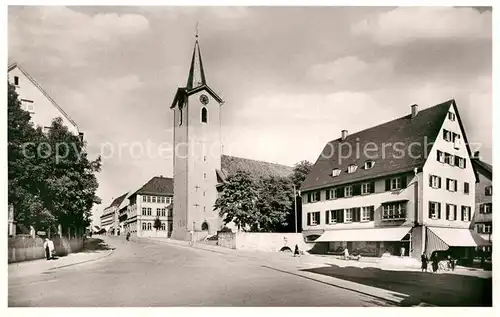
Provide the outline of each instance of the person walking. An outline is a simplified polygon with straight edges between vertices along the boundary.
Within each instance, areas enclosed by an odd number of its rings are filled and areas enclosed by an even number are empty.
[[[299,256],[300,258],[299,248],[297,244],[295,246],[294,257],[297,256]]]
[[[347,246],[344,250],[344,259],[347,260],[349,259],[349,252]]]
[[[45,240],[43,247],[45,251],[46,259],[46,260],[50,260],[53,259],[54,248],[54,244],[52,240],[51,240],[47,237]]]
[[[428,259],[425,253],[422,253],[421,257],[421,261],[422,265],[421,266],[422,272],[427,272],[428,263]]]
[[[403,247],[401,247],[400,252],[400,257],[403,257],[405,254],[405,248]]]
[[[130,232],[127,232],[126,236],[126,240],[129,241],[131,235]]]
[[[439,267],[439,263],[438,259],[436,255],[435,254],[432,258],[432,269],[435,274],[437,272]]]

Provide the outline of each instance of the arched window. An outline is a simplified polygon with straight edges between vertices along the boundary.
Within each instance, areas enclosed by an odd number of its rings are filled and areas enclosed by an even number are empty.
[[[203,222],[201,227],[202,231],[208,231],[208,224],[207,222]]]
[[[201,122],[203,123],[207,123],[208,116],[208,112],[206,108],[204,106],[201,110]]]
[[[144,221],[142,224],[142,230],[146,230],[147,226],[146,228],[146,224]]]

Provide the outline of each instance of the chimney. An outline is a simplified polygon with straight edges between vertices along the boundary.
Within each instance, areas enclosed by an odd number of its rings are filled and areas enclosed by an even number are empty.
[[[416,116],[418,113],[418,106],[419,105],[415,104],[411,106],[411,118],[417,117]]]
[[[475,151],[473,155],[473,158],[478,159],[480,159],[480,151]]]
[[[348,132],[347,130],[342,130],[341,133],[341,139],[344,140],[347,138]]]

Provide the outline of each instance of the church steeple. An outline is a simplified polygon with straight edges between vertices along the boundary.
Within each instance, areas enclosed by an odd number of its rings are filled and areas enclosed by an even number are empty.
[[[192,58],[188,79],[186,87],[188,91],[189,90],[196,88],[200,86],[206,85],[205,75],[204,72],[200,49],[198,38],[198,30],[196,30],[195,43]]]

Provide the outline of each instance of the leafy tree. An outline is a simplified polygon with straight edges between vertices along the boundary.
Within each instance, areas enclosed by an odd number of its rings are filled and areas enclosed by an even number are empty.
[[[223,192],[217,199],[214,206],[214,210],[219,210],[219,215],[222,217],[225,224],[232,222],[240,229],[245,230],[249,228],[254,228],[257,222],[257,210],[256,205],[259,195],[257,184],[248,172],[239,171],[228,176],[224,185]]]
[[[259,189],[259,198],[257,202],[257,228],[254,227],[252,231],[269,232],[275,232],[287,226],[287,218],[293,207],[293,194],[292,183],[290,179],[285,177],[269,176],[270,177],[261,178]]]
[[[307,160],[303,160],[295,165],[291,176],[293,183],[296,187],[298,189],[300,189],[302,182],[304,181],[311,170],[313,166],[313,164]]]
[[[91,209],[94,203],[100,203],[100,199],[95,195],[98,185],[95,173],[100,171],[101,163],[100,157],[93,161],[89,160],[85,151],[85,144],[79,137],[70,133],[59,118],[54,119],[48,133],[44,134],[40,128],[35,129],[30,122],[30,116],[28,112],[22,110],[15,87],[9,84],[8,89],[8,201],[14,205],[16,221],[27,226],[32,225],[39,228],[55,229],[57,224],[61,224],[65,228],[72,226],[78,228],[87,227],[90,223]]]
[[[154,222],[153,227],[154,229],[155,227],[156,231],[160,230],[161,228],[161,224],[162,226],[161,219],[160,221],[159,216],[157,216]]]

